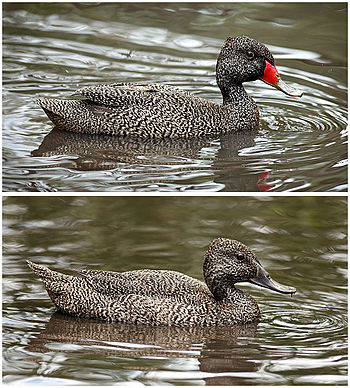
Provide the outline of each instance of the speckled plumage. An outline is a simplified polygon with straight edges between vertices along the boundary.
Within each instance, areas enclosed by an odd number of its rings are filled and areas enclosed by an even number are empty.
[[[216,78],[223,97],[223,104],[219,105],[195,96],[179,89],[159,84],[141,84],[119,83],[103,85],[90,86],[77,90],[72,99],[62,100],[54,98],[37,98],[33,100],[42,107],[49,118],[58,128],[70,131],[94,134],[105,134],[125,136],[163,138],[167,137],[174,138],[210,137],[219,136],[238,131],[256,130],[259,125],[259,113],[258,108],[252,98],[248,96],[242,84],[246,82],[256,80],[263,76],[265,68],[265,60],[274,65],[274,60],[267,47],[253,39],[244,36],[227,39],[219,55],[216,68]],[[247,56],[249,52],[254,52],[254,60]]]
[[[95,270],[83,270],[77,271],[80,276],[62,274],[28,261],[30,268],[41,278],[52,301],[62,312],[76,316],[95,318],[112,322],[130,323],[150,325],[193,326],[197,325],[204,326],[242,324],[256,321],[260,315],[259,307],[256,302],[251,296],[235,287],[235,282],[248,281],[257,276],[262,267],[251,250],[239,241],[219,238],[212,241],[204,257],[203,271],[206,283],[175,271],[159,270],[140,270],[121,273]]]

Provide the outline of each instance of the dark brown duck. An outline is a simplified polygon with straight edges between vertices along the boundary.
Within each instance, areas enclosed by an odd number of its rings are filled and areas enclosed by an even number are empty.
[[[299,91],[289,86],[282,81],[276,68],[274,58],[266,46],[251,38],[243,36],[227,39],[218,57],[216,69],[216,78],[223,97],[223,104],[219,105],[197,97],[185,91],[159,84],[142,84],[120,83],[84,87],[76,91],[74,95],[68,99],[44,98],[37,98],[33,101],[40,105],[50,119],[59,129],[90,134],[105,134],[125,136],[162,138],[166,137],[177,138],[208,137],[225,135],[237,131],[257,130],[259,123],[259,113],[257,105],[244,89],[243,83],[260,79],[292,96],[302,96]]]
[[[267,272],[258,261],[254,253],[246,245],[234,240],[219,238],[212,241],[204,257],[203,271],[205,283],[178,272],[163,270],[138,270],[121,273],[95,270],[78,270],[79,276],[62,274],[28,261],[28,265],[41,279],[52,301],[60,311],[69,315],[99,319],[114,322],[150,325],[185,326],[206,326],[244,324],[256,321],[260,318],[259,308],[255,300],[248,294],[235,287],[237,282],[249,282],[285,294],[292,294],[296,292],[295,288],[284,286],[272,280]]]

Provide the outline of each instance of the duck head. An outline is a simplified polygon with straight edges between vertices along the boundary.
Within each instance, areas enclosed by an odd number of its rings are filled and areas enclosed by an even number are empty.
[[[203,267],[204,277],[209,288],[216,300],[223,300],[227,295],[228,291],[234,288],[235,283],[242,282],[248,282],[285,294],[292,294],[296,292],[295,288],[282,285],[273,280],[257,259],[254,253],[246,246],[238,241],[222,238],[218,238],[211,242],[205,255]]]
[[[297,90],[283,82],[275,66],[274,58],[266,46],[259,42],[251,38],[244,36],[239,37],[228,37],[219,55],[216,68],[217,80],[218,85],[224,97],[229,94],[232,87],[240,85],[244,82],[254,81],[259,79],[280,90],[288,95],[298,97],[302,96],[302,92]]]

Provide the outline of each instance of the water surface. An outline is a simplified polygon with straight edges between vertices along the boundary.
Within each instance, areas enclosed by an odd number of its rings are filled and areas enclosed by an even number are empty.
[[[10,383],[57,385],[80,384],[125,384],[129,382],[150,385],[347,385],[347,199],[343,197],[258,197],[23,197],[9,197],[3,201],[3,382]],[[63,271],[68,268],[86,268],[122,271],[146,268],[176,270],[202,280],[203,255],[210,241],[217,237],[234,238],[250,246],[273,278],[283,284],[296,287],[297,293],[291,297],[243,283],[238,286],[254,296],[262,312],[261,321],[256,324],[223,328],[175,328],[112,324],[69,317],[56,313],[40,281],[25,264],[26,259]]]
[[[266,191],[345,191],[347,187],[347,40],[347,3],[146,3],[99,4],[58,3],[6,3],[3,10],[3,187],[5,191]],[[42,110],[31,101],[34,96],[68,96],[81,86],[113,82],[159,82],[178,87],[220,104],[221,96],[215,80],[215,65],[217,56],[226,37],[244,34],[266,43],[275,57],[278,68],[284,80],[305,92],[301,99],[289,97],[259,81],[247,84],[246,88],[260,106],[261,126],[257,135],[235,135],[227,139],[205,140],[181,143],[130,141],[123,139],[85,136],[51,132],[52,126]]]

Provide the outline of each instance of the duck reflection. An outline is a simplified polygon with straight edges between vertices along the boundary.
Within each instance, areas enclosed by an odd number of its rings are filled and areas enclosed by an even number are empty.
[[[110,170],[120,168],[122,164],[138,164],[144,166],[152,166],[152,173],[169,173],[169,165],[174,173],[181,171],[189,172],[193,171],[208,170],[208,163],[202,166],[198,162],[204,160],[210,163],[210,169],[214,171],[214,182],[223,185],[226,191],[266,191],[274,187],[261,182],[263,175],[265,179],[267,172],[247,175],[245,164],[247,160],[239,155],[239,151],[246,148],[255,146],[255,140],[256,132],[236,133],[226,136],[217,141],[206,138],[178,139],[142,139],[102,135],[91,135],[64,131],[54,128],[44,139],[38,149],[32,151],[31,155],[35,157],[49,157],[59,155],[73,156],[74,168],[81,171],[87,171]],[[214,160],[203,157],[206,147],[217,151]],[[146,173],[143,168],[142,173]]]
[[[27,350],[31,352],[43,353],[52,352],[68,352],[71,345],[85,346],[81,350],[86,354],[101,354],[108,356],[137,358],[138,357],[161,357],[166,359],[181,358],[189,358],[198,359],[200,371],[215,374],[225,372],[231,373],[231,376],[213,376],[204,379],[208,385],[227,383],[233,385],[243,385],[247,383],[245,379],[239,376],[232,376],[235,373],[250,372],[255,372],[258,367],[256,363],[251,361],[251,350],[257,347],[256,341],[250,341],[249,339],[256,336],[257,323],[246,325],[223,327],[184,327],[150,326],[123,324],[114,324],[93,320],[68,316],[55,312],[42,332],[30,340]],[[76,346],[72,346],[71,351],[75,352],[79,351]],[[150,365],[149,370],[153,369]]]

